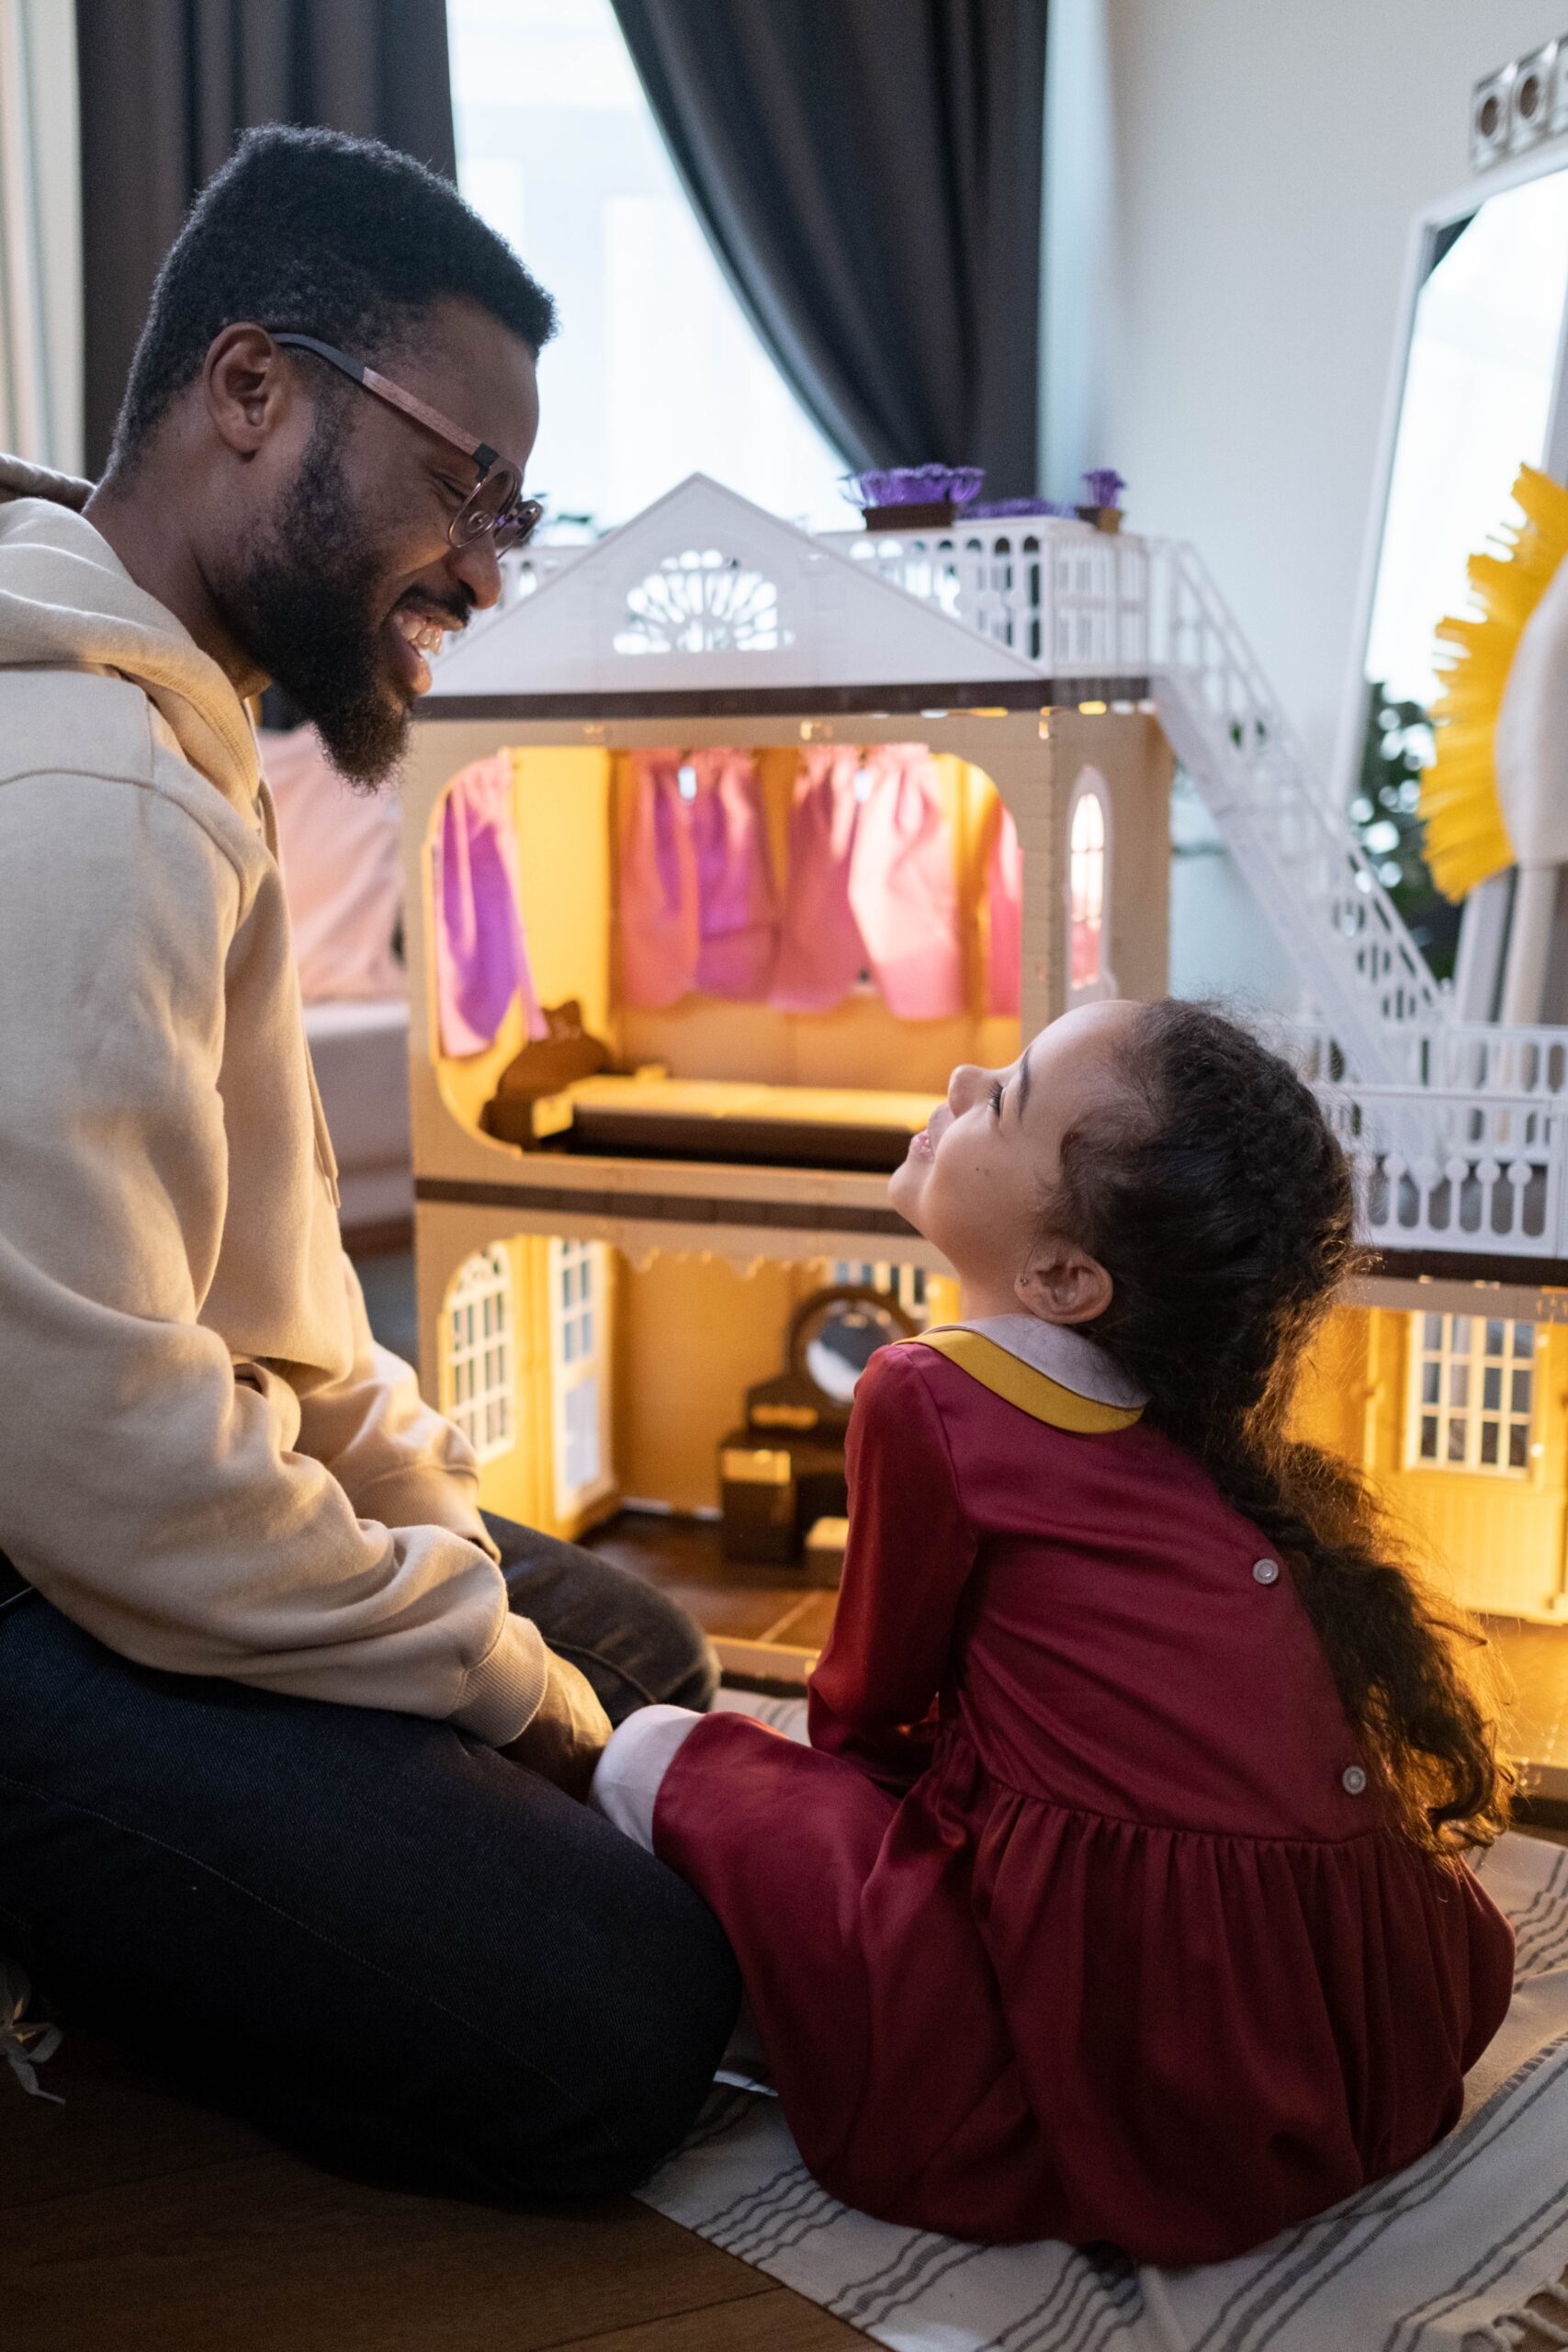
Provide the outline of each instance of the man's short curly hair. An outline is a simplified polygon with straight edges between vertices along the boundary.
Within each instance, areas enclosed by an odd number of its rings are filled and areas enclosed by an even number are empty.
[[[110,471],[134,462],[175,395],[197,377],[213,339],[235,321],[252,320],[273,330],[309,333],[360,354],[384,354],[413,339],[421,318],[443,297],[464,297],[479,305],[537,354],[556,330],[555,306],[508,245],[463,200],[449,183],[406,155],[376,141],[280,125],[250,131],[201,192],[159,273],[118,420]]]

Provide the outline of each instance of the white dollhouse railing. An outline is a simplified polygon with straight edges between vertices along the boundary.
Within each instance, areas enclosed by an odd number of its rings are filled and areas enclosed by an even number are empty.
[[[1562,1095],[1478,1093],[1416,1087],[1321,1086],[1316,1090],[1355,1169],[1361,1239],[1389,1251],[1439,1251],[1560,1262],[1568,1252],[1564,1141],[1568,1107]]]

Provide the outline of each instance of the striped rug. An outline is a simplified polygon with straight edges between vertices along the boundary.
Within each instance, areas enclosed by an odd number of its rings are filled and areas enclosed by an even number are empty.
[[[1505,1838],[1482,1860],[1481,1877],[1514,1920],[1518,1940],[1517,1993],[1506,2025],[1473,2075],[1460,2128],[1416,2165],[1233,2263],[1181,2271],[1134,2267],[1108,2246],[1077,2249],[1049,2240],[1024,2247],[986,2248],[874,2222],[840,2205],[815,2184],[800,2161],[774,2099],[728,2083],[717,2086],[692,2138],[641,2192],[649,2204],[899,2352],[1508,2352],[1523,2335],[1522,2305],[1568,2266],[1568,1849],[1517,1835]],[[763,1713],[798,1736],[800,1704],[724,1696],[723,1703]],[[1568,2345],[1568,2301],[1556,2309],[1557,2341]]]

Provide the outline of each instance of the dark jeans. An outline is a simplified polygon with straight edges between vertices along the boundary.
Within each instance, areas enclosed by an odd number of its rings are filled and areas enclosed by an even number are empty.
[[[685,1883],[577,1802],[447,1724],[143,1668],[106,1649],[31,1591],[0,1609],[0,1941],[56,2012],[153,2054],[202,2090],[317,2159],[360,2175],[509,2201],[601,2194],[632,2185],[684,2133],[702,2099],[736,2015],[739,1978],[716,1921]],[[707,1643],[674,1604],[608,1562],[502,1521],[491,1520],[516,1608],[587,1673],[614,1720],[652,1699],[705,1707],[716,1679]]]

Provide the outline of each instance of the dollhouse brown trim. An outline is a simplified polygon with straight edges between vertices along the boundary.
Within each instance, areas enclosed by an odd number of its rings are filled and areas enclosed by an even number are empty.
[[[1087,703],[1132,705],[1148,698],[1148,677],[1039,676],[1023,679],[884,684],[713,688],[618,694],[446,695],[416,707],[416,717],[426,723],[503,720],[598,722],[688,718],[748,718],[809,713],[811,718],[963,712],[989,709],[1014,711],[1078,706]]]
[[[604,1192],[522,1182],[494,1182],[421,1177],[415,1181],[416,1199],[422,1202],[525,1210],[544,1214],[610,1217],[622,1224],[638,1218],[649,1222],[750,1227],[768,1227],[808,1233],[861,1233],[916,1238],[913,1228],[895,1212],[806,1201],[794,1203],[739,1197],[718,1198],[665,1193]]]
[[[1368,1278],[1416,1282],[1422,1280],[1471,1283],[1481,1292],[1493,1287],[1516,1286],[1538,1290],[1568,1289],[1568,1261],[1557,1259],[1483,1255],[1469,1251],[1390,1250],[1369,1252],[1362,1270]]]

